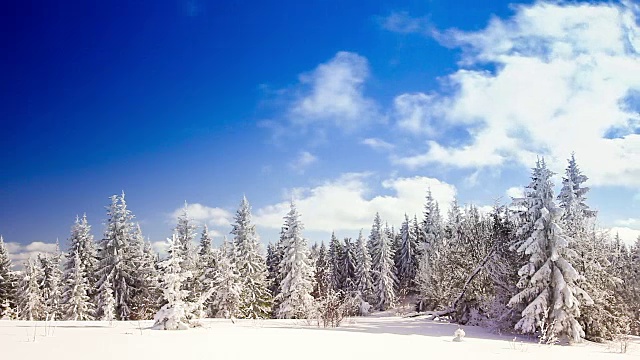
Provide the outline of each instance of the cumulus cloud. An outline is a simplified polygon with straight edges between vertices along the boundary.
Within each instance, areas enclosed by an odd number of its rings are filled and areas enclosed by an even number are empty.
[[[417,135],[422,134],[432,135],[434,131],[430,123],[431,117],[435,110],[434,96],[421,93],[414,93],[410,94],[401,94],[394,99],[394,106],[393,113],[397,126],[401,129]]]
[[[313,71],[299,76],[301,90],[288,112],[287,116],[293,124],[304,126],[315,124],[327,125],[331,124],[348,131],[355,129],[378,119],[377,103],[363,95],[363,84],[369,76],[369,67],[367,59],[357,54],[343,51],[338,53],[329,61],[320,65]]]
[[[37,241],[27,244],[21,244],[14,242],[6,242],[5,244],[12,262],[16,269],[22,269],[23,263],[32,257],[35,257],[39,254],[52,254],[56,252],[57,248],[56,243],[46,243]]]
[[[423,209],[427,188],[430,188],[435,199],[439,202],[442,212],[446,212],[456,193],[455,187],[437,179],[419,176],[406,178],[398,177],[384,180],[380,184],[383,189],[390,192],[390,195],[371,195],[372,191],[370,183],[373,179],[373,173],[348,173],[341,176],[337,179],[326,182],[318,186],[309,188],[296,188],[291,191],[291,197],[295,200],[307,230],[328,232],[334,230],[355,230],[370,228],[374,213],[379,212],[382,218],[392,224],[400,224],[404,219],[404,213],[421,216]],[[288,200],[272,205],[266,206],[257,210],[254,218],[257,225],[276,229],[282,227],[284,215],[288,212],[290,204]]]
[[[194,221],[202,225],[206,224],[213,227],[226,227],[230,226],[233,215],[227,210],[217,207],[211,207],[197,203],[187,204],[186,207],[188,214]],[[183,213],[184,207],[179,208],[174,210],[171,215],[171,221],[175,222],[179,216]]]
[[[476,32],[448,31],[438,38],[449,46],[463,48],[460,69],[445,79],[447,89],[436,95],[419,95],[418,100],[420,112],[406,116],[397,124],[409,130],[428,129],[435,121],[445,127],[461,127],[467,129],[469,141],[452,145],[431,139],[426,142],[426,151],[420,154],[406,154],[395,159],[396,163],[412,168],[438,163],[460,168],[475,168],[501,166],[510,162],[531,166],[537,155],[544,155],[552,169],[559,170],[565,167],[565,159],[575,150],[581,168],[590,176],[592,185],[640,186],[640,95],[640,28],[638,24],[638,9],[627,3],[539,3],[517,6],[513,17],[507,19],[493,18],[486,28]],[[411,99],[416,94],[404,94],[395,99]]]
[[[318,158],[309,152],[307,151],[301,151],[297,157],[289,164],[290,168],[299,173],[303,173],[309,166],[317,162]]]

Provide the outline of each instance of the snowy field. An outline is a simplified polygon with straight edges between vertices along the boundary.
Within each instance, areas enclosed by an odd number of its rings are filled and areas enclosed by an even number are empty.
[[[208,319],[202,321],[202,327],[183,331],[165,331],[149,329],[151,322],[115,322],[110,326],[108,322],[57,322],[45,331],[44,322],[12,321],[0,321],[0,359],[132,359],[327,359],[388,359],[401,358],[434,359],[541,359],[640,359],[640,341],[634,337],[626,354],[617,353],[616,344],[585,343],[571,346],[541,345],[523,336],[514,341],[512,336],[491,334],[484,329],[476,327],[464,327],[466,334],[463,342],[452,342],[456,325],[415,318],[387,317],[348,318],[341,327],[334,329],[321,329],[300,320],[236,320],[235,324],[225,319]]]

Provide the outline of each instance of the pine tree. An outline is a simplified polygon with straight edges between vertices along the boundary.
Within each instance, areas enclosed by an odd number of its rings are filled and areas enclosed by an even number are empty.
[[[373,283],[371,265],[371,258],[368,247],[361,230],[360,230],[358,238],[356,242],[355,253],[356,264],[355,275],[356,288],[359,292],[362,299],[370,303],[374,303]]]
[[[510,305],[525,304],[521,319],[516,325],[516,329],[526,333],[545,329],[546,335],[565,336],[574,341],[578,341],[584,336],[584,332],[577,319],[580,315],[580,305],[582,300],[586,304],[592,303],[591,298],[575,284],[581,277],[566,258],[571,255],[567,250],[568,240],[559,224],[562,211],[554,202],[553,187],[550,179],[552,175],[543,160],[537,162],[532,174],[532,181],[527,190],[525,198],[515,202],[516,206],[524,207],[524,223],[517,232],[520,237],[513,246],[518,252],[530,255],[528,263],[519,270],[520,280],[517,286],[522,290],[510,300]]]
[[[95,309],[95,301],[91,299],[95,294],[96,275],[97,263],[95,246],[93,242],[93,236],[85,214],[82,218],[76,216],[75,222],[71,229],[71,234],[69,240],[69,249],[65,256],[66,260],[63,267],[62,286],[62,299],[63,315],[65,319],[80,320],[92,320]],[[88,303],[84,304],[86,295]]]
[[[372,253],[372,269],[375,275],[374,282],[374,290],[377,300],[377,308],[380,310],[386,310],[395,305],[396,301],[395,286],[397,280],[394,274],[394,263],[393,261],[394,255],[392,251],[390,235],[393,235],[389,230],[380,228],[381,223],[379,214],[376,214],[372,228],[370,239],[373,239],[374,249]]]
[[[38,259],[41,272],[40,286],[45,306],[45,318],[50,319],[55,319],[60,317],[61,313],[62,291],[62,286],[61,282],[62,278],[62,272],[60,268],[60,260],[61,256],[57,243],[56,245],[56,252],[53,254],[38,254]]]
[[[331,237],[329,244],[329,249],[328,254],[330,275],[329,276],[331,289],[335,291],[339,291],[343,289],[343,265],[344,265],[342,261],[343,257],[343,249],[342,245],[333,231]]]
[[[41,320],[45,319],[46,313],[45,303],[40,285],[40,280],[42,276],[40,267],[34,259],[30,258],[25,264],[24,273],[20,282],[20,286],[18,296],[19,301],[18,308],[18,314],[20,319],[27,320]]]
[[[235,217],[235,221],[231,232],[234,236],[235,256],[235,262],[239,273],[243,281],[240,311],[242,317],[247,318],[255,319],[268,317],[272,299],[268,289],[266,260],[261,253],[257,235],[255,230],[255,226],[251,221],[251,209],[246,197],[243,197]]]
[[[355,283],[355,245],[350,238],[345,238],[343,243],[342,264],[342,288],[347,294],[355,290],[356,290]]]
[[[64,281],[64,291],[62,295],[62,312],[64,320],[93,320],[93,306],[88,295],[89,286],[87,277],[83,272],[83,267],[78,253],[76,252],[72,258],[68,258],[65,266]],[[73,268],[68,268],[71,263]]]
[[[417,267],[416,259],[417,245],[417,240],[415,237],[415,233],[410,225],[409,217],[405,213],[405,220],[402,225],[400,232],[400,242],[398,256],[398,280],[401,293],[407,293],[414,288],[414,284]]]
[[[115,299],[113,295],[113,286],[108,276],[103,282],[104,285],[100,288],[100,292],[98,294],[99,303],[101,307],[99,310],[100,320],[105,321],[111,321],[116,319],[116,303]]]
[[[216,259],[218,250],[214,250],[212,244],[212,239],[207,225],[205,224],[202,231],[198,251],[198,265],[196,269],[197,273],[196,277],[197,281],[197,286],[196,290],[199,294],[203,294],[208,291],[207,287],[212,286],[215,275],[215,270],[217,266]],[[209,297],[203,304],[204,315],[211,317],[215,316],[213,309],[213,297]]]
[[[75,267],[74,259],[76,254],[79,258],[81,271],[87,278],[88,290],[88,294],[94,303],[96,302],[94,298],[96,290],[96,284],[98,280],[96,273],[98,266],[97,253],[94,241],[94,237],[91,233],[91,227],[88,223],[86,214],[81,218],[77,217],[73,226],[72,226],[69,240],[69,249],[66,255],[67,262],[65,263],[64,270],[65,272],[69,271]]]
[[[315,273],[314,289],[312,293],[312,296],[317,299],[326,297],[327,292],[331,285],[330,271],[328,253],[324,242],[322,242],[318,249],[318,253],[317,258],[315,262]]]
[[[123,192],[121,196],[113,195],[107,213],[106,230],[103,238],[100,242],[98,256],[99,260],[97,273],[100,278],[97,284],[99,293],[105,293],[104,289],[107,277],[110,280],[108,284],[112,286],[112,295],[115,300],[115,306],[116,318],[122,320],[129,320],[132,314],[133,298],[135,293],[136,265],[133,260],[140,251],[133,245],[132,236],[134,229],[133,221],[134,217],[128,209]],[[105,304],[98,302],[98,310],[105,309]],[[104,317],[99,312],[98,317]]]
[[[277,298],[279,305],[276,316],[279,318],[306,318],[311,307],[313,300],[311,293],[313,290],[313,276],[312,267],[308,260],[309,252],[306,241],[302,236],[303,225],[294,203],[292,201],[290,210],[285,219],[285,224],[286,232],[284,236],[283,253],[283,257],[280,266],[282,281],[280,285],[280,291]]]
[[[221,249],[214,253],[215,259],[215,267],[213,273],[213,295],[211,299],[213,316],[227,318],[235,318],[243,314],[240,311],[242,303],[241,301],[243,280],[241,278],[236,266],[233,248],[233,244],[230,244],[225,241]]]
[[[10,316],[16,308],[18,283],[16,274],[12,270],[12,263],[6,246],[3,238],[0,234],[0,319]]]
[[[181,263],[184,263],[184,258],[180,255],[184,254],[181,250],[184,244],[175,232],[172,237],[167,239],[169,252],[169,257],[159,265],[162,269],[163,299],[167,302],[156,314],[154,318],[154,327],[166,330],[183,330],[188,328],[188,323],[187,316],[189,312],[189,307],[185,300],[188,295],[188,291],[184,289],[183,282],[190,278],[192,274],[181,267]]]

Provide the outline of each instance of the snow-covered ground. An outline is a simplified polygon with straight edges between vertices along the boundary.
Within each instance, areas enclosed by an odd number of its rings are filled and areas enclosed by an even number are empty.
[[[347,319],[340,328],[321,329],[300,320],[240,320],[208,319],[202,321],[202,327],[183,331],[150,330],[151,322],[93,322],[55,322],[45,330],[44,322],[12,321],[0,321],[0,359],[96,359],[280,359],[400,359],[404,358],[423,359],[541,359],[605,359],[640,358],[640,341],[633,339],[626,354],[617,353],[616,344],[585,343],[571,346],[541,345],[523,336],[514,341],[513,336],[491,334],[487,330],[477,327],[464,327],[466,334],[463,342],[452,342],[457,325],[416,318],[406,318],[390,316],[374,316],[370,317]]]

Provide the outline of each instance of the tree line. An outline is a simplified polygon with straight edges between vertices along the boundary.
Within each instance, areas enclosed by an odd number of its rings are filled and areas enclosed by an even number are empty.
[[[397,231],[376,213],[369,233],[341,240],[333,233],[326,243],[309,245],[303,235],[304,226],[294,201],[284,219],[279,238],[263,250],[251,218],[250,202],[243,198],[233,220],[232,239],[215,248],[206,224],[200,232],[185,207],[167,243],[169,256],[162,260],[145,239],[122,194],[112,196],[107,211],[106,229],[101,239],[95,242],[86,216],[78,217],[72,227],[66,254],[41,254],[27,261],[22,272],[13,271],[7,248],[0,236],[0,317],[32,320],[51,319],[76,320],[120,320],[153,319],[166,328],[186,328],[192,320],[204,317],[245,318],[326,318],[328,311],[339,309],[346,315],[366,315],[373,311],[384,311],[406,302],[414,304],[416,312],[452,319],[458,323],[537,334],[547,339],[589,340],[604,341],[622,334],[640,334],[640,239],[631,247],[596,225],[597,212],[587,205],[587,178],[580,170],[573,155],[568,162],[558,196],[554,195],[553,175],[542,158],[536,162],[523,196],[506,205],[498,204],[486,215],[473,205],[460,206],[455,199],[444,216],[428,188],[423,213],[405,216]]]

